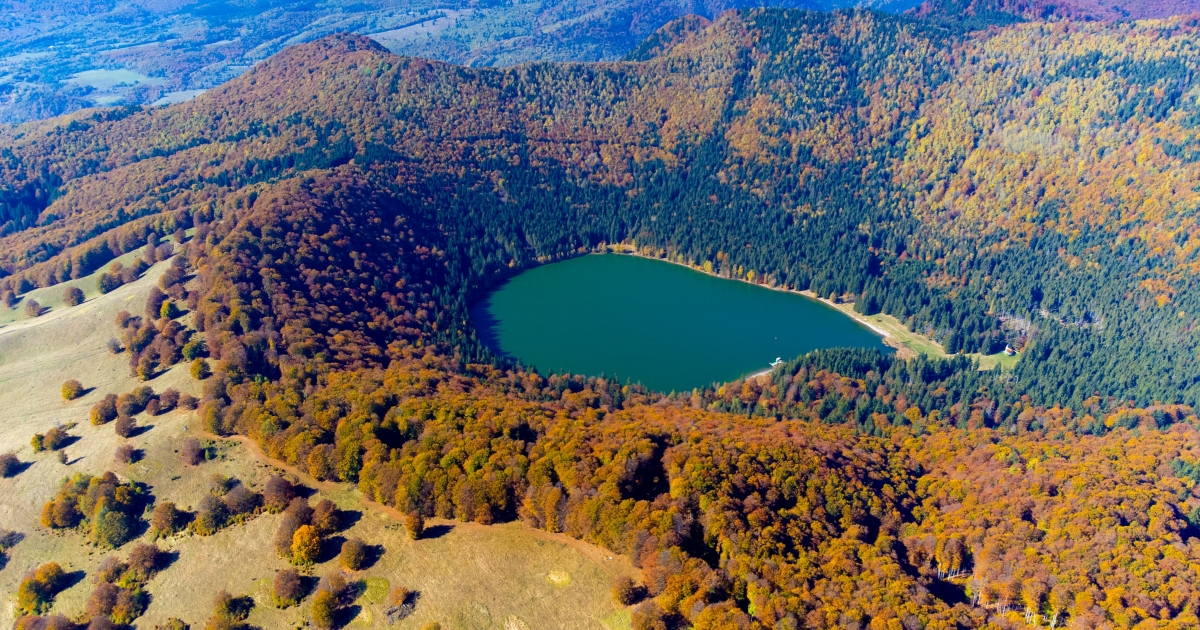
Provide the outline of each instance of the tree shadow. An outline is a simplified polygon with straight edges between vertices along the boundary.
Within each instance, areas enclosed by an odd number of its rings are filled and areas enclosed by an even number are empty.
[[[86,387],[81,390],[77,397],[73,400],[77,400],[86,396],[97,389],[96,387]]]
[[[425,528],[420,537],[422,539],[437,539],[447,534],[453,530],[454,526],[449,524],[441,524]]]
[[[339,535],[335,535],[325,539],[322,543],[320,553],[316,559],[316,563],[323,563],[337,558],[340,554],[341,547],[348,540],[343,536]]]
[[[25,533],[14,531],[7,531],[0,535],[0,548],[5,549],[10,549],[17,544],[18,544],[26,538]]]
[[[334,622],[334,627],[341,628],[349,625],[361,612],[363,608],[359,605],[356,604],[348,606],[342,607],[337,611]]]
[[[18,461],[17,463],[10,466],[6,477],[10,478],[15,477],[31,467],[34,462],[30,461]]]
[[[970,603],[964,587],[952,582],[938,579],[931,581],[928,588],[930,593],[950,606]]]
[[[383,545],[370,544],[365,546],[365,556],[360,570],[370,569],[372,567],[381,559],[385,552],[385,549]]]
[[[127,461],[121,462],[127,464],[132,464],[136,463],[140,461],[144,458],[145,454],[142,449],[134,448],[129,452]]]
[[[86,572],[81,570],[72,571],[64,573],[63,578],[62,585],[58,592],[61,592],[67,590],[80,583],[86,577]]]
[[[316,494],[316,490],[301,484],[297,483],[293,485],[295,496],[306,499],[310,498]]]
[[[361,520],[364,514],[359,510],[340,510],[339,508],[338,513],[339,531],[344,531],[350,528]]]
[[[139,424],[134,427],[129,433],[128,438],[134,438],[139,436],[153,429],[155,425],[151,424]]]
[[[59,451],[64,449],[74,444],[80,440],[80,436],[68,434],[57,446],[54,450]]]
[[[388,624],[394,624],[406,618],[414,612],[418,601],[421,595],[421,591],[411,591],[406,595],[402,601],[395,602],[390,606],[384,609],[384,613],[388,620]]]
[[[180,556],[179,550],[168,550],[166,551],[160,551],[156,559],[156,571],[161,571],[173,565],[177,561]]]

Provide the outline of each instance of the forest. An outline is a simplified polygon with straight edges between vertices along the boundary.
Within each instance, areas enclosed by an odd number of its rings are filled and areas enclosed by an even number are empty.
[[[213,93],[174,108],[105,110],[0,130],[0,290],[13,296],[100,270],[108,288],[135,277],[148,261],[117,269],[112,258],[170,237],[180,248],[142,315],[122,314],[113,341],[143,381],[185,359],[204,386],[198,419],[210,434],[250,436],[272,457],[324,479],[356,484],[367,497],[407,513],[489,523],[516,519],[626,553],[642,571],[647,597],[634,612],[636,628],[949,628],[1012,625],[1185,628],[1197,625],[1200,518],[1196,402],[1200,395],[1195,213],[1196,25],[1184,18],[1139,23],[1023,23],[987,30],[880,13],[753,10],[665,29],[627,62],[470,69],[392,55],[363,37],[335,36],[290,49]],[[583,375],[536,374],[494,356],[470,328],[469,305],[513,273],[610,243],[770,286],[805,289],[896,317],[957,353],[1020,347],[1023,355],[1013,372],[981,371],[968,358],[903,360],[873,352],[836,349],[795,358],[768,376],[675,395]]]

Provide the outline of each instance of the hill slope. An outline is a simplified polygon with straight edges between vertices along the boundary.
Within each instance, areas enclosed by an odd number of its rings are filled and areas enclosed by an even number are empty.
[[[1195,402],[1200,397],[1194,280],[1193,110],[1196,27],[1183,20],[1133,24],[1021,24],[980,32],[869,12],[750,11],[664,34],[633,62],[471,69],[393,55],[367,39],[340,35],[297,47],[195,101],[162,110],[93,112],[14,128],[0,137],[5,285],[19,293],[100,270],[112,256],[177,233],[186,262],[121,334],[132,372],[150,380],[179,362],[187,335],[202,337],[210,368],[197,421],[208,433],[246,435],[272,457],[323,479],[352,483],[370,500],[407,512],[488,523],[513,519],[603,545],[636,561],[651,598],[633,613],[636,627],[1008,627],[1015,624],[1184,628],[1196,625],[1199,515]],[[802,356],[767,376],[673,397],[592,377],[536,374],[495,362],[468,326],[467,305],[514,270],[616,242],[733,277],[853,300],[860,311],[886,310],[958,351],[1027,343],[1014,373],[980,372],[965,358],[936,362],[841,350]],[[172,308],[189,310],[188,329],[167,317]]]
[[[927,0],[915,10],[919,15],[964,18],[982,17],[1002,20],[1005,15],[1035,20],[1056,19],[1085,20],[1137,20],[1166,18],[1171,16],[1191,14],[1200,11],[1200,2],[1193,0],[1122,0],[1111,2],[1100,0]]]
[[[450,228],[443,235],[463,280],[456,310],[501,276],[502,270],[606,242],[633,241],[729,274],[855,300],[864,312],[887,311],[950,350],[995,352],[1006,344],[1030,344],[1030,360],[1018,363],[1015,396],[1029,395],[1046,404],[1100,399],[1194,403],[1200,396],[1200,343],[1193,332],[1197,295],[1190,255],[1196,248],[1193,141],[1195,28],[1183,20],[1129,24],[1023,24],[984,34],[956,31],[909,18],[867,13],[752,12],[723,19],[638,64],[538,64],[510,69],[472,70],[391,55],[367,40],[341,36],[296,48],[197,102],[153,112],[110,112],[12,130],[4,141],[0,255],[12,288],[49,284],[90,270],[144,240],[145,231],[189,224],[194,213],[213,218],[252,186],[353,162],[372,186],[410,192],[430,202],[463,187],[479,195],[479,208],[446,202],[427,220]],[[496,232],[494,244],[482,245],[475,236]],[[661,207],[687,207],[665,217]]]

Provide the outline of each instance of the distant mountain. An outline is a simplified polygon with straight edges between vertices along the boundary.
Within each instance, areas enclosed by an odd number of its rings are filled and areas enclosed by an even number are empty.
[[[284,47],[338,32],[369,34],[394,52],[471,66],[510,65],[534,60],[587,61],[619,59],[665,23],[688,14],[711,18],[728,9],[763,5],[828,10],[856,5],[897,12],[913,8],[919,0],[543,0],[521,3],[423,0],[310,1],[306,0],[98,0],[81,2],[0,0],[0,123],[45,118],[92,106],[178,102],[233,78]]]
[[[1154,19],[1200,12],[1200,0],[928,0],[916,11],[920,15],[939,15],[957,17],[973,17],[1007,15],[1036,20],[1058,18],[1080,20]]]

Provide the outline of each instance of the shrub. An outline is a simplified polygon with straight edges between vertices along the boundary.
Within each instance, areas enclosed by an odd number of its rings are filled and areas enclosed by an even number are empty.
[[[107,509],[102,507],[96,513],[91,520],[92,524],[92,542],[97,545],[110,548],[118,548],[132,537],[133,533],[132,518],[127,512]]]
[[[127,579],[141,583],[148,581],[159,569],[165,556],[156,545],[142,543],[135,546],[129,553]]]
[[[123,329],[129,326],[130,322],[135,318],[129,311],[121,310],[115,315],[115,323],[118,328]]]
[[[136,421],[132,416],[124,415],[119,416],[114,424],[114,430],[117,435],[124,438],[127,438],[131,436],[136,427]]]
[[[615,581],[613,589],[614,600],[621,606],[629,606],[634,604],[641,600],[644,596],[642,587],[638,586],[634,580],[626,576],[620,576]]]
[[[246,514],[254,511],[258,506],[260,502],[260,496],[239,482],[234,485],[224,496],[224,501],[227,512],[231,515],[237,515]]]
[[[341,548],[339,556],[339,562],[342,567],[348,570],[356,571],[362,568],[366,561],[367,551],[365,543],[361,539],[353,538],[344,542]]]
[[[283,511],[295,496],[295,491],[294,487],[290,482],[278,475],[271,475],[266,482],[263,494],[264,505],[269,512],[276,513]]]
[[[190,626],[188,624],[177,618],[171,618],[162,624],[155,626],[154,630],[190,630]]]
[[[118,594],[117,602],[113,609],[111,618],[114,623],[124,627],[128,626],[145,611],[148,604],[146,593],[140,589],[134,589],[122,588]]]
[[[319,590],[314,597],[312,605],[312,620],[315,626],[321,630],[332,628],[335,620],[338,606],[337,598],[328,590]]]
[[[93,577],[95,583],[107,582],[114,583],[124,574],[127,568],[127,564],[115,556],[107,556],[100,564],[97,568]]]
[[[152,320],[159,317],[163,304],[167,298],[166,294],[156,286],[150,288],[145,308],[145,316],[147,320]]]
[[[302,525],[294,532],[291,548],[291,557],[294,564],[305,566],[313,564],[319,556],[321,548],[321,536],[318,530],[310,525]]]
[[[128,464],[132,463],[138,459],[139,452],[133,445],[127,444],[123,444],[117,448],[114,457],[114,462],[121,464]]]
[[[16,304],[18,300],[15,293],[10,290],[5,290],[0,300],[6,308],[12,309]]]
[[[193,361],[206,355],[207,351],[205,341],[203,337],[195,336],[184,345],[182,349],[182,355],[186,360]]]
[[[90,420],[93,425],[101,425],[113,420],[118,416],[117,407],[117,403],[118,397],[113,394],[107,394],[104,398],[93,405],[90,412]]]
[[[121,353],[124,349],[121,344],[120,341],[115,338],[110,338],[106,345],[106,346],[110,353],[115,355]]]
[[[115,608],[120,590],[116,585],[106,581],[101,581],[95,588],[89,597],[86,607],[86,611],[89,618],[95,619],[101,617],[107,618],[111,616],[114,608]]]
[[[291,559],[292,555],[291,548],[296,531],[302,526],[307,525],[312,515],[312,510],[308,505],[306,500],[300,497],[294,497],[285,510],[275,540],[276,549],[280,556]]]
[[[162,411],[161,406],[159,399],[155,398],[150,400],[147,404],[145,408],[145,412],[150,416],[155,416],[159,415]]]
[[[185,410],[195,410],[199,404],[199,400],[195,397],[189,394],[182,394],[179,396],[178,407]]]
[[[437,622],[429,622],[422,626],[422,630],[441,630],[441,625]]]
[[[143,587],[163,567],[166,557],[157,546],[146,544],[138,544],[131,550],[127,562],[111,556],[103,560],[93,576],[96,586],[87,604],[87,612],[93,624],[99,621],[105,621],[123,627],[128,626],[144,612],[149,602]]]
[[[390,604],[393,606],[402,606],[406,604],[413,595],[413,591],[405,587],[397,586],[390,592]]]
[[[33,615],[20,618],[14,626],[14,630],[78,630],[79,626],[67,617],[61,614],[44,617]],[[108,627],[99,627],[94,630],[108,630]],[[88,630],[93,630],[89,624]]]
[[[66,306],[76,306],[83,303],[85,300],[85,296],[82,290],[76,287],[67,287],[63,294],[63,301]]]
[[[199,441],[194,438],[190,438],[185,440],[181,447],[180,452],[183,463],[187,466],[196,466],[202,463],[204,452],[200,445]]]
[[[192,362],[190,370],[193,377],[198,380],[205,380],[211,376],[211,370],[207,361],[201,358],[197,358]]]
[[[297,571],[289,568],[280,571],[276,574],[273,584],[273,597],[275,605],[279,608],[286,608],[298,604],[304,596],[304,580]]]
[[[319,480],[332,480],[336,478],[333,458],[334,452],[333,444],[317,444],[310,452],[306,462],[307,472],[315,478]]]
[[[73,400],[78,398],[84,393],[84,388],[80,381],[73,379],[63,382],[61,389],[61,394],[64,400]]]
[[[336,533],[340,528],[340,520],[339,511],[332,501],[325,499],[321,499],[314,508],[312,516],[310,520],[311,524],[324,536]]]
[[[35,434],[31,440],[31,445],[33,448],[34,452],[40,452],[44,450],[53,451],[58,449],[64,445],[69,436],[65,431],[55,426],[44,434]]]
[[[212,495],[207,495],[201,499],[197,510],[196,517],[192,524],[193,531],[202,536],[211,535],[221,528],[225,523],[227,512],[224,502]]]
[[[65,585],[65,574],[58,564],[52,562],[39,566],[36,570],[25,576],[19,586],[17,594],[17,607],[23,614],[32,615],[41,614],[47,612],[53,604],[54,597]]]
[[[180,393],[175,388],[168,388],[158,397],[159,413],[165,413],[170,411],[178,406],[180,398]]]
[[[152,539],[156,539],[171,536],[182,531],[186,513],[178,509],[173,502],[162,502],[156,505],[151,518],[150,531]]]
[[[633,630],[667,630],[669,627],[667,623],[666,614],[656,601],[652,599],[635,608],[631,617],[631,625]]]
[[[11,452],[9,453],[0,454],[0,478],[7,478],[16,474],[20,466],[20,462],[16,454]]]
[[[28,318],[35,318],[43,314],[44,310],[42,306],[35,299],[30,298],[26,300],[25,307],[25,313]]]
[[[253,599],[249,597],[235,597],[223,590],[215,597],[213,618],[233,623],[245,620],[249,615],[253,607]]]
[[[423,515],[417,511],[413,511],[406,516],[405,525],[408,533],[411,539],[416,540],[420,538],[423,534],[425,526]]]
[[[184,280],[187,275],[185,270],[178,266],[172,265],[159,277],[159,287],[165,291]]]
[[[82,520],[88,525],[92,542],[102,546],[117,547],[129,539],[146,501],[146,493],[143,486],[131,482],[121,483],[111,471],[96,477],[84,474],[77,474],[63,481],[56,496],[44,506],[41,519],[44,526],[51,528],[72,528]]]

